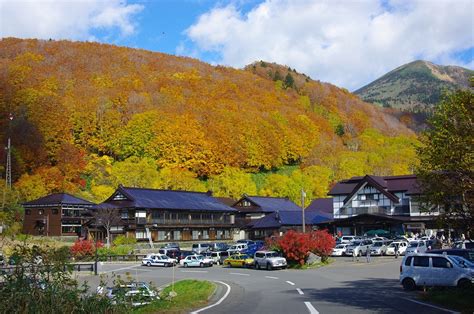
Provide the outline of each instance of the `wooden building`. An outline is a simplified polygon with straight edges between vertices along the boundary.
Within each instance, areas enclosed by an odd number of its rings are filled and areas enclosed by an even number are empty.
[[[111,228],[112,234],[125,234],[130,237],[134,237],[138,240],[158,242],[180,241],[223,240],[232,239],[234,224],[234,217],[236,210],[220,202],[209,193],[137,188],[119,186],[117,190],[104,202],[97,206],[97,211],[106,208],[115,210],[121,220]],[[101,228],[96,224],[91,223],[89,232],[98,232]],[[97,238],[103,238],[103,230],[101,235],[97,234]]]
[[[62,193],[53,194],[28,202],[22,204],[25,210],[23,229],[23,233],[32,235],[55,236],[79,236],[81,233],[81,227],[87,218],[87,212],[95,206],[95,204],[80,198],[75,197],[69,194]]]

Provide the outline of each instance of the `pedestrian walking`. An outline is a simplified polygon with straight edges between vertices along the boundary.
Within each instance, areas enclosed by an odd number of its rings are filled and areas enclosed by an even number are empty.
[[[370,263],[371,261],[371,256],[369,247],[366,251],[366,259],[367,263]]]
[[[352,258],[353,262],[357,261],[358,263],[359,259],[358,255],[355,249],[352,251]]]
[[[399,248],[398,244],[395,244],[395,259],[398,259],[399,253]]]

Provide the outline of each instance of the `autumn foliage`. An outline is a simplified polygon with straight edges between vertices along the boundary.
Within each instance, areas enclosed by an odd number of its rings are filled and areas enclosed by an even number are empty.
[[[282,236],[275,239],[271,239],[267,241],[267,246],[273,248],[277,248],[283,252],[287,260],[295,262],[303,266],[305,262],[310,252],[311,252],[319,256],[324,260],[330,255],[335,243],[334,238],[325,230],[318,230],[306,233],[297,232],[293,230],[289,230]]]
[[[70,251],[73,257],[77,258],[81,258],[93,256],[95,254],[96,248],[96,244],[94,241],[90,240],[83,240],[79,239],[71,246]],[[99,248],[103,247],[103,243],[99,241],[97,243],[97,248]]]

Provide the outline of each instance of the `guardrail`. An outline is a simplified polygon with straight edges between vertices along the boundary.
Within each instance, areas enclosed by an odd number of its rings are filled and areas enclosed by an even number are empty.
[[[33,271],[36,269],[47,268],[51,265],[9,265],[7,266],[1,266],[0,269],[0,274],[8,274],[12,273],[18,268],[23,268],[27,270]],[[95,272],[96,263],[94,262],[82,262],[80,263],[72,263],[64,266],[64,270],[69,267],[71,267],[71,270],[80,272],[82,271],[86,271]]]

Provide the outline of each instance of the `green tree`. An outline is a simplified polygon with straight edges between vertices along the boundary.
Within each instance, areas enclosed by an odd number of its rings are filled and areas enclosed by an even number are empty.
[[[158,180],[159,175],[155,161],[153,159],[147,158],[131,157],[121,162],[116,162],[113,164],[111,173],[114,178],[115,185],[121,184],[125,186],[134,187],[139,187],[148,188],[152,186],[154,182]]]
[[[294,86],[294,79],[290,73],[288,73],[285,78],[284,82],[285,88],[293,88]]]
[[[236,199],[241,197],[241,195],[245,193],[251,195],[256,195],[256,183],[252,180],[251,175],[237,168],[229,167],[225,167],[220,175],[211,176],[208,182],[208,186],[215,196],[222,196],[231,197]]]
[[[443,100],[438,104],[432,117],[429,121],[430,128],[422,134],[421,143],[417,150],[420,163],[417,169],[417,173],[422,191],[420,202],[423,209],[428,211],[437,208],[443,209],[440,217],[444,222],[465,232],[469,235],[474,227],[474,109],[474,93],[469,90],[461,90],[445,95]]]

